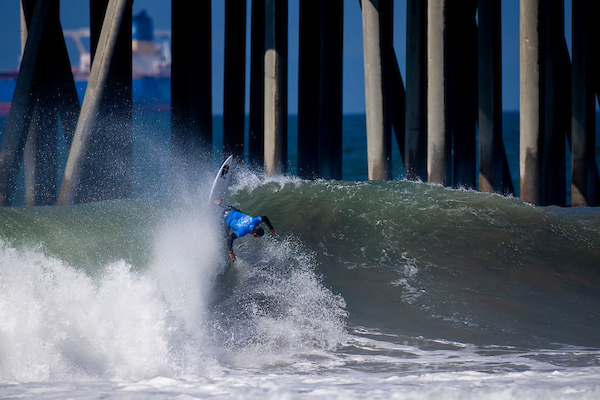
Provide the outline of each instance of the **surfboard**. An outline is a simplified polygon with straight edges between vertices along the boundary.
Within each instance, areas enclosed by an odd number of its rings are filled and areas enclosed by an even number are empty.
[[[225,160],[216,176],[210,193],[209,200],[209,204],[215,204],[215,200],[222,199],[222,203],[226,203],[228,188],[230,182],[231,172],[233,160],[233,154]]]

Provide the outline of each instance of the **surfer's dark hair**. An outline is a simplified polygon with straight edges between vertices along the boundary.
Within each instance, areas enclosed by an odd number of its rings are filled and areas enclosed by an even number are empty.
[[[252,231],[253,234],[260,237],[264,235],[264,229],[260,226],[255,226]]]

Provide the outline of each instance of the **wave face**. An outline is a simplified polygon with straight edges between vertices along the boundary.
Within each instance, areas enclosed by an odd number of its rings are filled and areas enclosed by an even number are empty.
[[[547,346],[552,343],[598,346],[600,323],[600,213],[594,209],[568,209],[532,207],[517,199],[406,181],[383,182],[287,181],[249,183],[247,179],[236,187],[234,199],[240,208],[267,214],[278,227],[306,245],[314,254],[325,284],[346,299],[350,325],[372,327],[397,334],[462,341],[473,343],[527,346]]]
[[[288,371],[298,354],[310,354],[306,359],[323,369],[330,357],[348,358],[362,334],[379,335],[412,350],[450,341],[473,344],[485,348],[553,349],[567,345],[600,348],[600,214],[594,209],[536,208],[515,199],[406,181],[378,182],[308,181],[286,178],[268,178],[245,171],[236,171],[228,202],[247,213],[268,216],[281,236],[245,237],[234,241],[238,261],[232,265],[228,260],[220,227],[205,204],[208,192],[204,186],[187,199],[127,200],[66,207],[0,209],[0,376],[2,381],[67,381],[81,377],[137,380],[157,377],[218,376],[225,368],[270,365]]]

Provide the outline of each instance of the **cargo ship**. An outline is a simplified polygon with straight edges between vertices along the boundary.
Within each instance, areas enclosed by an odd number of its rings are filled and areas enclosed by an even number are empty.
[[[167,30],[154,30],[152,20],[144,10],[132,17],[132,98],[134,106],[153,109],[163,111],[168,109],[170,102],[171,53],[171,32]],[[89,77],[91,66],[91,56],[89,48],[90,28],[85,28],[62,31],[68,46],[76,51],[77,55],[70,54],[70,57],[77,59],[77,63],[71,67],[79,99],[83,101]],[[18,68],[12,70],[0,71],[0,116],[7,116],[10,109],[18,74]]]

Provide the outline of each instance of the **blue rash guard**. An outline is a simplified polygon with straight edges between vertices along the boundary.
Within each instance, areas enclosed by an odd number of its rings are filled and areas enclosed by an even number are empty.
[[[242,237],[252,232],[252,230],[255,226],[259,226],[262,222],[262,217],[253,217],[249,215],[244,214],[237,210],[233,209],[227,214],[225,220],[225,224],[234,231],[236,238]]]
[[[230,253],[233,254],[233,243],[234,239],[244,236],[252,232],[256,226],[260,226],[262,222],[265,222],[271,230],[272,233],[276,235],[276,233],[272,225],[267,216],[252,217],[252,216],[245,214],[233,207],[225,205],[221,205],[227,209],[225,216],[224,223],[228,229],[230,227],[233,231],[227,238],[227,246]]]

